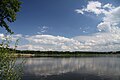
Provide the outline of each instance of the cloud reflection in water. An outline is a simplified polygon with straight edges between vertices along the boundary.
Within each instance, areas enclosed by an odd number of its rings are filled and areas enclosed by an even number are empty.
[[[72,72],[81,73],[87,73],[99,75],[120,76],[120,59],[118,58],[109,58],[105,57],[107,58],[31,58],[27,59],[24,69],[25,70],[25,74],[28,74],[36,76],[41,76],[54,75],[58,75],[64,73]]]

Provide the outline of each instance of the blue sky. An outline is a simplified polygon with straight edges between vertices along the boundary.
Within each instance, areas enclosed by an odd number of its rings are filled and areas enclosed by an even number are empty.
[[[17,20],[14,23],[10,24],[10,28],[15,32],[14,37],[15,38],[16,37],[21,39],[20,44],[21,49],[40,50],[57,50],[64,51],[62,50],[69,51],[83,51],[81,50],[90,51],[95,51],[95,50],[99,51],[103,50],[104,51],[114,51],[119,50],[119,37],[118,32],[119,34],[120,19],[119,19],[120,16],[115,13],[118,13],[119,13],[120,1],[118,0],[34,0],[28,0],[30,1],[24,0],[20,0],[23,2],[21,6],[21,9],[17,16]],[[100,40],[101,41],[97,40],[96,36],[101,36]],[[115,22],[110,22],[111,19],[116,19]],[[95,46],[100,47],[102,47],[100,49],[96,49]],[[108,20],[108,16],[110,15],[113,16]],[[114,27],[108,25],[114,24],[116,23],[116,25],[113,25]],[[117,20],[114,16],[119,18]],[[74,46],[77,48],[72,48],[72,46]],[[118,28],[117,30],[115,26],[119,27]],[[1,29],[1,35],[3,31]],[[111,46],[109,45],[114,45],[115,43],[115,46]],[[55,49],[54,48],[54,47],[59,47]],[[76,44],[80,44],[78,45],[76,47]],[[116,36],[118,37],[116,39],[115,35]],[[107,42],[106,38],[107,39],[109,40]],[[65,44],[63,46],[62,42],[63,43]],[[111,23],[109,24],[107,22]],[[47,40],[46,41],[46,42],[43,41]],[[112,48],[115,47],[115,49]],[[116,12],[115,11],[117,8]],[[117,33],[112,33],[115,32]],[[55,45],[58,44],[60,45]]]
[[[98,17],[92,14],[82,15],[76,13],[74,9],[81,8],[87,4],[87,0],[53,0],[47,1],[49,0],[37,0],[35,1],[31,0],[27,1],[25,0],[21,0],[23,3],[21,9],[22,10],[18,13],[17,20],[17,21],[11,25],[11,29],[17,34],[32,35],[36,34],[40,31],[39,27],[41,27],[45,26],[49,27],[48,31],[45,33],[44,34],[58,35],[68,37],[72,37],[80,35],[85,35],[97,32],[96,25],[101,21],[101,17],[98,16]],[[117,3],[117,0],[116,1],[112,0],[109,0],[110,3],[114,3],[115,5],[115,1]],[[106,1],[104,0],[101,1],[103,3],[102,1]],[[85,31],[87,32],[82,32]]]
[[[36,34],[40,31],[39,27],[41,27],[45,26],[49,27],[48,31],[45,33],[43,34],[59,35],[61,36],[72,37],[76,35],[83,34],[79,29],[82,26],[88,26],[86,25],[85,25],[85,21],[83,21],[83,18],[86,18],[86,21],[90,22],[89,21],[90,19],[84,16],[85,17],[81,17],[81,15],[77,14],[76,14],[74,10],[80,6],[82,4],[78,4],[82,1],[74,2],[75,1],[61,0],[57,1],[55,0],[49,1],[43,0],[39,0],[35,1],[31,0],[28,2],[29,1],[24,2],[23,0],[23,4],[21,10],[22,11],[18,14],[17,21],[11,26],[18,26],[11,29],[15,31],[14,32],[22,34],[26,34],[31,35]],[[26,29],[30,29],[28,30],[26,32]],[[94,33],[94,30],[90,30],[93,31]],[[94,22],[93,19],[92,21]]]

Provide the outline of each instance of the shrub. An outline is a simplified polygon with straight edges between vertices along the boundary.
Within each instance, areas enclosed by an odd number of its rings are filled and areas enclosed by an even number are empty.
[[[9,46],[11,41],[8,37],[4,37],[1,42],[0,47],[0,80],[21,80],[21,78],[23,71],[23,69],[24,59],[21,63],[17,64],[16,65],[17,57],[15,57],[15,53],[16,55],[15,51],[17,46],[16,47],[16,42],[15,44],[15,48],[14,49],[10,49]]]

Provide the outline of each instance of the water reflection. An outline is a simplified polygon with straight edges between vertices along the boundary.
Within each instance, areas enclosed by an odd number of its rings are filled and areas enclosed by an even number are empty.
[[[57,75],[69,73],[84,74],[86,73],[89,74],[100,76],[119,77],[120,75],[120,58],[109,58],[105,57],[107,58],[31,58],[27,59],[24,69],[25,75],[30,76],[28,75],[37,76],[44,76]],[[112,80],[116,80],[118,79],[114,79]]]

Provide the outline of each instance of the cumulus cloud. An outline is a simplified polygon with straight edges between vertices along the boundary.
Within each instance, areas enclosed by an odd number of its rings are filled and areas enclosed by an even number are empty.
[[[98,33],[88,36],[77,36],[72,38],[68,38],[59,36],[45,35],[39,35],[25,36],[21,36],[23,37],[16,35],[12,36],[14,37],[18,36],[19,38],[23,39],[23,41],[27,41],[28,42],[21,45],[18,45],[18,48],[16,49],[23,50],[33,50],[48,51],[118,51],[120,49],[119,44],[120,46],[120,37],[119,35],[110,33],[111,34],[105,33]],[[21,44],[22,43],[22,40],[20,40],[19,44]],[[13,40],[14,42],[14,39]]]
[[[93,13],[97,15],[102,14],[102,13],[105,14],[110,11],[110,10],[115,8],[113,5],[108,3],[109,4],[101,5],[103,4],[98,1],[89,1],[86,7],[85,7],[81,9],[77,9],[75,10],[77,13],[84,14],[84,12],[89,12]]]
[[[99,31],[111,32],[115,32],[113,33],[118,32],[116,33],[120,32],[120,27],[119,29],[120,23],[120,14],[119,16],[120,11],[120,7],[117,7],[113,9],[104,15],[106,16],[104,18],[103,16],[103,21],[99,24],[98,24],[97,28],[98,26]]]
[[[48,51],[76,51],[80,50],[78,51],[82,50],[80,51],[84,50],[86,51],[89,49],[87,48],[91,48],[87,45],[84,45],[84,44],[72,38],[68,38],[60,36],[44,35],[36,35],[28,36],[24,36],[20,34],[18,34],[10,36],[12,41],[15,42],[15,40],[20,39],[20,41],[17,49],[22,50],[33,50]],[[3,39],[1,38],[5,35],[1,34],[0,35],[1,36],[0,39]],[[27,41],[28,42],[23,44],[22,40],[23,41]],[[12,44],[11,47],[14,47]]]
[[[120,42],[120,35],[119,37],[120,31],[120,14],[119,16],[120,10],[120,6],[116,7],[109,3],[105,4],[105,5],[97,1],[89,1],[86,8],[80,9],[76,9],[76,12],[82,14],[84,14],[86,12],[90,12],[96,14],[97,16],[101,14],[105,15],[104,16],[102,19],[103,19],[97,26],[97,27],[99,31],[99,33],[96,33],[90,36],[78,36],[74,38],[80,41],[82,40],[83,41],[86,43],[87,41],[87,43],[91,43],[92,40],[93,43],[92,44],[95,46],[89,46],[93,49],[91,50],[107,51],[119,50],[120,48],[119,46]],[[83,40],[81,39],[82,37],[83,39]]]
[[[98,33],[88,36],[77,36],[73,38],[76,40],[77,40],[85,45],[89,46],[91,48],[88,50],[93,51],[116,51],[120,50],[120,45],[119,47],[120,43],[120,36],[118,34],[108,33]]]
[[[59,36],[45,35],[35,35],[27,37],[24,39],[28,40],[30,44],[28,45],[27,45],[23,46],[25,49],[25,46],[26,46],[27,49],[29,47],[30,50],[40,50],[45,51],[43,50],[47,51],[45,50],[50,51],[50,50],[55,51],[71,51],[79,49],[77,48],[80,47],[80,42],[77,41],[73,39],[63,37]],[[21,48],[22,48],[22,47],[18,47]]]

